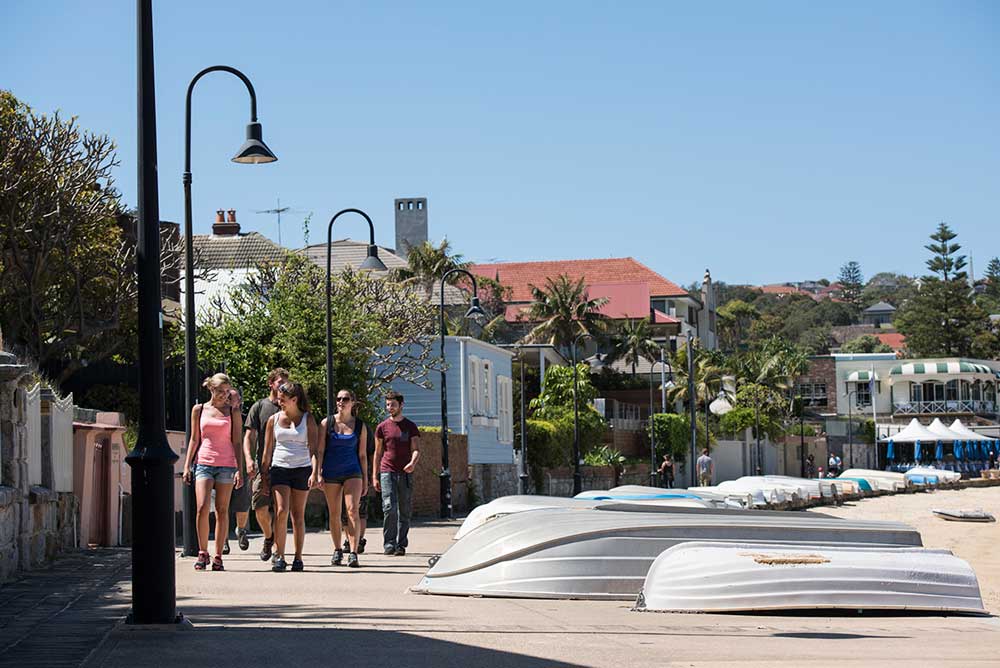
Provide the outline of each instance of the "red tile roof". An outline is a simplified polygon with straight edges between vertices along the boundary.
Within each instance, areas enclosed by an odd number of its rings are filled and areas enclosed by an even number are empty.
[[[905,349],[906,345],[905,343],[906,339],[905,335],[898,333],[883,333],[875,335],[881,342],[891,347],[895,351],[899,351]]]
[[[501,283],[513,290],[509,302],[532,302],[530,286],[544,287],[546,278],[555,278],[564,273],[573,281],[583,277],[589,286],[602,283],[646,282],[650,297],[672,297],[687,296],[687,292],[676,284],[668,280],[631,257],[623,258],[476,264],[469,268],[473,273],[491,278],[499,277]]]
[[[763,285],[758,288],[765,294],[772,294],[781,296],[786,295],[804,293],[800,289],[794,286],[791,286],[779,284],[774,284],[770,285]]]

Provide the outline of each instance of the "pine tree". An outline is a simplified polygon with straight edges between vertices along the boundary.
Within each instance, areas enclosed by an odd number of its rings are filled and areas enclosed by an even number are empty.
[[[838,281],[841,286],[841,292],[845,301],[860,309],[862,291],[864,287],[863,275],[859,263],[855,261],[849,261],[841,267]]]
[[[926,248],[935,255],[926,264],[934,275],[924,276],[918,293],[896,318],[896,326],[907,338],[907,346],[910,352],[918,356],[969,356],[983,347],[982,336],[988,336],[989,322],[986,312],[974,303],[967,281],[965,255],[958,255],[962,245],[952,241],[958,237],[945,223],[941,223]]]
[[[1000,299],[1000,258],[994,256],[988,263],[985,274],[986,284],[986,293],[991,297],[995,299]]]

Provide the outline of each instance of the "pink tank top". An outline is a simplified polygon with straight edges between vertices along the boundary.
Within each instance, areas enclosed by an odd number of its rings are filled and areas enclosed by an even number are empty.
[[[201,444],[197,454],[197,463],[209,466],[228,467],[237,467],[236,459],[231,439],[231,416],[215,417],[206,415],[204,406],[200,418]]]

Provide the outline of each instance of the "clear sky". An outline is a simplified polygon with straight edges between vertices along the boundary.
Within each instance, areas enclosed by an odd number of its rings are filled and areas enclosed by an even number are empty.
[[[256,85],[265,139],[281,158],[273,165],[243,166],[228,161],[242,141],[249,107],[242,83],[222,73],[201,80],[194,99],[193,152],[195,232],[208,232],[216,208],[236,208],[242,226],[277,238],[275,217],[252,213],[281,203],[314,214],[310,240],[322,240],[331,213],[353,205],[374,216],[381,245],[394,245],[392,199],[401,196],[427,196],[432,241],[447,236],[468,259],[483,261],[633,256],[680,284],[699,279],[706,266],[723,281],[757,283],[830,277],[848,260],[858,260],[867,276],[881,270],[922,274],[926,237],[941,219],[953,225],[981,272],[988,258],[1000,252],[1000,3],[990,0],[818,2],[400,2],[164,0],[154,3],[161,218],[182,221],[183,113],[186,84],[201,67],[224,63],[244,70]],[[0,29],[0,84],[40,111],[79,115],[82,126],[114,137],[121,146],[117,186],[130,206],[135,206],[135,21],[132,1],[5,2]],[[302,246],[304,212],[283,218],[283,245]],[[363,222],[342,218],[333,236],[362,238]]]

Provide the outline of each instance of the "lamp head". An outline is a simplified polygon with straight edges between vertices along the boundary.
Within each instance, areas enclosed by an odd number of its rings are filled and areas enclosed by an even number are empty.
[[[359,269],[365,271],[387,271],[387,268],[378,256],[378,246],[371,244],[367,248],[367,258],[360,264]]]
[[[471,300],[471,305],[465,314],[465,318],[477,321],[478,322],[486,318],[486,314],[481,306],[478,296],[473,296]]]
[[[232,159],[233,162],[244,164],[260,164],[273,162],[277,160],[276,156],[262,140],[262,131],[260,122],[252,122],[247,125],[246,134],[247,139]]]

